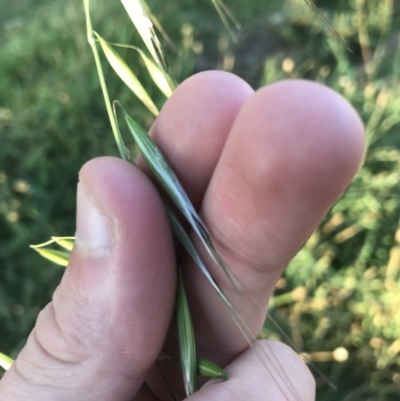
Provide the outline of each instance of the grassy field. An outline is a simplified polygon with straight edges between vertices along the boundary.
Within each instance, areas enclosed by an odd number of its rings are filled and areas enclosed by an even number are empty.
[[[400,213],[400,6],[393,0],[318,0],[316,4],[345,40],[346,44],[334,37],[323,23],[302,0],[237,2],[230,7],[242,24],[237,45],[232,42],[210,1],[149,1],[178,51],[168,50],[172,71],[179,81],[198,71],[214,68],[232,71],[247,80],[254,88],[281,79],[302,77],[324,83],[344,95],[357,109],[365,122],[368,140],[368,150],[363,167],[352,185],[290,265],[278,285],[270,311],[300,347],[339,389],[334,393],[316,375],[319,386],[318,400],[398,400],[400,389]],[[0,0],[0,229],[0,351],[16,356],[33,325],[39,310],[49,301],[63,270],[45,261],[28,248],[28,244],[42,242],[52,235],[72,235],[75,228],[75,193],[78,170],[85,161],[99,155],[118,155],[110,130],[90,49],[86,42],[83,9],[81,0],[43,2],[32,0],[22,3]],[[93,20],[97,30],[110,41],[141,44],[119,2],[93,2]],[[120,100],[132,110],[132,115],[144,126],[149,127],[154,119],[134,98],[109,68],[105,68],[111,96]],[[135,53],[126,51],[125,56],[160,108],[163,100],[142,67]],[[270,336],[280,337],[267,323],[266,330]]]

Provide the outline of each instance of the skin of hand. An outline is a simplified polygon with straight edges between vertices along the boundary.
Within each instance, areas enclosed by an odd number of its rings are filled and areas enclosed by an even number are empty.
[[[176,349],[176,337],[172,322],[176,289],[176,263],[181,264],[195,328],[198,354],[225,367],[230,380],[215,384],[207,383],[190,398],[196,401],[211,400],[293,400],[311,401],[315,399],[315,383],[308,369],[290,348],[278,342],[263,340],[250,349],[206,280],[188,257],[175,250],[165,211],[157,191],[147,175],[142,160],[136,167],[119,159],[104,157],[89,161],[81,170],[78,183],[76,244],[64,275],[49,304],[39,315],[36,325],[16,361],[0,382],[0,401],[71,401],[152,401],[169,399],[153,365],[162,349]],[[189,196],[204,220],[222,256],[263,308],[256,308],[248,323],[254,335],[262,328],[269,297],[284,268],[307,239],[334,202],[350,183],[361,163],[364,147],[363,125],[353,108],[334,91],[315,83],[297,80],[274,83],[255,92],[241,79],[229,73],[211,71],[198,74],[186,80],[166,103],[150,132],[176,172]],[[228,281],[213,263],[208,265],[229,296],[235,297]],[[243,301],[234,303],[242,313]],[[266,359],[266,369],[258,355]]]

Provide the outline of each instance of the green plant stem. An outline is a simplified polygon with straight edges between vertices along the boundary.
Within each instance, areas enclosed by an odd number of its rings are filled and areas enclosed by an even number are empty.
[[[112,130],[121,156],[125,160],[127,160],[124,149],[118,130],[116,122],[114,117],[112,108],[109,96],[107,87],[105,81],[102,67],[95,39],[91,21],[90,17],[90,13],[89,0],[83,0],[84,4],[86,18],[87,32],[87,38],[90,45],[92,49],[99,78],[104,99]]]

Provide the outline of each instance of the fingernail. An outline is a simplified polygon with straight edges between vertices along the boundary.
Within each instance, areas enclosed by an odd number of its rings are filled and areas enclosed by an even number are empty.
[[[76,238],[75,242],[82,253],[88,255],[96,257],[103,257],[108,255],[111,251],[113,245],[112,228],[112,220],[99,206],[94,197],[81,181],[79,182],[77,192],[77,205]]]

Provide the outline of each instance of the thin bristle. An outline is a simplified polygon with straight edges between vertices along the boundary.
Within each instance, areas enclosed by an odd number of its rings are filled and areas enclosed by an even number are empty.
[[[312,0],[304,0],[304,1],[317,15],[321,20],[328,28],[337,39],[341,40],[349,51],[351,52],[351,50],[348,46],[346,41],[336,30],[330,23],[324,15],[315,4]]]
[[[235,25],[237,30],[238,28],[239,30],[240,25],[237,20],[233,17],[233,14],[229,11],[230,12],[226,11],[229,10],[227,6],[220,0],[212,0],[214,6],[218,14],[226,29],[231,37],[231,38],[235,44],[238,40],[236,33],[234,31],[231,26],[229,20],[230,18]]]

